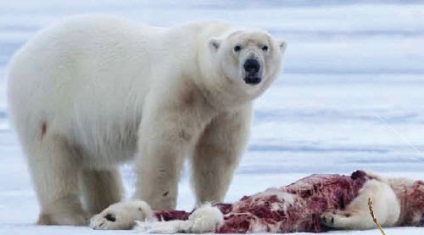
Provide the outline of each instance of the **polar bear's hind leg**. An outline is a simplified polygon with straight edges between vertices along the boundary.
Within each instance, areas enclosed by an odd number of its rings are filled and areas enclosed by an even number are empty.
[[[79,197],[78,172],[80,168],[79,156],[75,156],[75,152],[70,149],[66,140],[60,136],[52,135],[42,127],[40,140],[40,135],[29,137],[30,131],[24,133],[19,131],[24,150],[28,158],[30,170],[36,190],[41,209],[38,224],[45,225],[85,225],[87,222],[87,215],[83,209]]]

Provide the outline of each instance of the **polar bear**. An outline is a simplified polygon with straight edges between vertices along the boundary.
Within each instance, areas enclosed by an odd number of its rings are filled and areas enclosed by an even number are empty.
[[[279,74],[286,42],[275,40],[263,30],[237,28],[222,22],[197,22],[166,28],[142,25],[112,16],[80,16],[51,27],[41,32],[20,49],[12,58],[8,71],[8,101],[10,114],[28,162],[41,210],[38,223],[60,225],[85,225],[90,215],[98,213],[109,205],[121,200],[122,193],[118,165],[133,159],[137,176],[135,198],[146,201],[154,209],[173,209],[176,205],[178,180],[185,157],[191,160],[193,186],[198,205],[207,201],[219,202],[223,200],[248,139],[252,108],[252,101],[267,89]]]

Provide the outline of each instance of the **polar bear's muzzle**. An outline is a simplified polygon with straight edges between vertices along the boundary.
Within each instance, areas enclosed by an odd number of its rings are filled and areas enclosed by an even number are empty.
[[[261,71],[261,69],[262,71],[260,62],[256,59],[252,58],[250,58],[246,60],[243,65],[244,71],[245,77],[244,75],[244,80],[246,84],[252,85],[256,85],[260,83],[262,79]]]
[[[262,79],[259,77],[245,77],[244,79],[245,83],[251,85],[255,85],[260,83]]]

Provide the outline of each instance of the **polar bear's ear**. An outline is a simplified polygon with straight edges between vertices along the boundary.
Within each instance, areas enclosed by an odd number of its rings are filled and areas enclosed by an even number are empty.
[[[278,43],[280,47],[281,53],[282,53],[286,50],[287,46],[287,45],[286,41],[282,40],[281,40],[279,41],[278,42]]]
[[[218,39],[212,39],[208,42],[210,50],[213,52],[219,51],[218,50],[220,46],[221,42],[219,39]]]

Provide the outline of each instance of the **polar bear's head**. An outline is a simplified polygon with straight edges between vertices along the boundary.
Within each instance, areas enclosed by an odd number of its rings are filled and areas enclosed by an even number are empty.
[[[268,33],[258,30],[238,30],[229,33],[220,38],[214,38],[209,41],[209,49],[212,55],[212,60],[213,66],[217,67],[220,75],[229,81],[230,85],[237,86],[250,95],[255,95],[265,90],[276,77],[279,71],[281,63],[282,55],[286,47],[285,41],[275,41]]]

